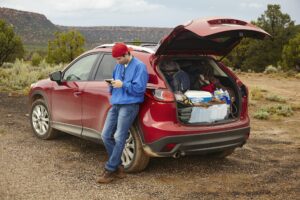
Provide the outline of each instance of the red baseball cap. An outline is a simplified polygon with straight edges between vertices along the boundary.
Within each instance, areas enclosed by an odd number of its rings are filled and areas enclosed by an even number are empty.
[[[114,58],[123,56],[125,54],[131,50],[131,48],[128,48],[124,43],[120,42],[121,43],[117,43],[113,46],[112,51],[112,55]]]

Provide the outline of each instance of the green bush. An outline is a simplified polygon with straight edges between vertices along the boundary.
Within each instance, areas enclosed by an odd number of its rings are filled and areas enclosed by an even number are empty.
[[[13,26],[0,19],[0,68],[4,62],[12,62],[17,58],[22,58],[24,54],[24,50],[21,38],[16,35],[15,34]]]
[[[300,47],[299,49],[300,43],[300,33],[298,33],[295,37],[289,40],[288,44],[285,45],[282,52],[282,62],[281,60],[282,65],[285,70],[294,70],[296,66],[300,64]]]
[[[33,66],[37,66],[41,63],[42,59],[42,58],[38,53],[34,53],[31,58],[31,61]]]
[[[84,46],[85,40],[83,36],[80,32],[73,30],[71,30],[67,32],[60,32],[62,33],[56,32],[55,35],[55,39],[51,41],[48,42],[48,49],[47,62],[49,63],[53,63],[57,64],[62,63],[69,63],[82,53],[84,52]]]

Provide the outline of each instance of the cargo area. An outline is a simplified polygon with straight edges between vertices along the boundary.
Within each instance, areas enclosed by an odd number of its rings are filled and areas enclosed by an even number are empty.
[[[204,57],[185,57],[183,58],[177,57],[165,59],[160,62],[159,67],[169,87],[174,94],[176,100],[177,114],[178,120],[183,123],[192,124],[199,124],[216,123],[230,121],[238,118],[240,110],[240,102],[238,90],[232,78],[221,69],[213,58],[202,56]]]

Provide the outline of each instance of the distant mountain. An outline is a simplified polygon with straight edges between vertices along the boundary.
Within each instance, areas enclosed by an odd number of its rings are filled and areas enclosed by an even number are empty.
[[[80,31],[84,36],[86,40],[87,46],[95,46],[106,43],[110,43],[118,41],[133,41],[137,39],[141,41],[148,42],[158,42],[164,35],[168,33],[172,29],[166,28],[141,27],[113,26],[109,26],[87,27],[74,27],[58,26],[61,30],[65,31],[73,29]]]
[[[41,14],[0,7],[0,19],[5,21],[13,26],[15,31],[22,39],[25,46],[34,46],[47,47],[48,40],[54,39],[54,32],[59,31],[66,31],[72,29],[80,31],[84,36],[86,40],[86,47],[89,48],[105,43],[109,43],[117,41],[132,41],[136,39],[143,41],[150,42],[157,42],[166,34],[172,29],[168,28],[140,27],[107,26],[87,27],[77,27],[61,26],[55,25],[43,15]]]
[[[0,8],[0,19],[5,21],[10,24],[12,24],[16,33],[17,34],[21,37],[24,44],[33,45],[46,45],[48,40],[53,38],[53,34],[55,31],[59,31],[59,28],[48,20],[44,15],[39,14],[30,12],[20,11],[12,9],[4,8]]]

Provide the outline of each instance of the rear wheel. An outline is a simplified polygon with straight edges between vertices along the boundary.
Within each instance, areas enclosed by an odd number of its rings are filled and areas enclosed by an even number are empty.
[[[130,172],[139,172],[146,168],[148,164],[150,159],[148,155],[146,155],[143,149],[141,140],[140,139],[137,127],[138,126],[134,124],[130,129],[129,131],[129,135],[125,145],[121,159],[125,169],[125,171]]]
[[[58,136],[58,131],[53,129],[51,125],[51,116],[48,110],[47,105],[43,99],[38,99],[33,102],[33,103],[31,107],[30,118],[31,126],[33,130],[34,133],[38,138],[47,140],[48,139],[52,139]]]

